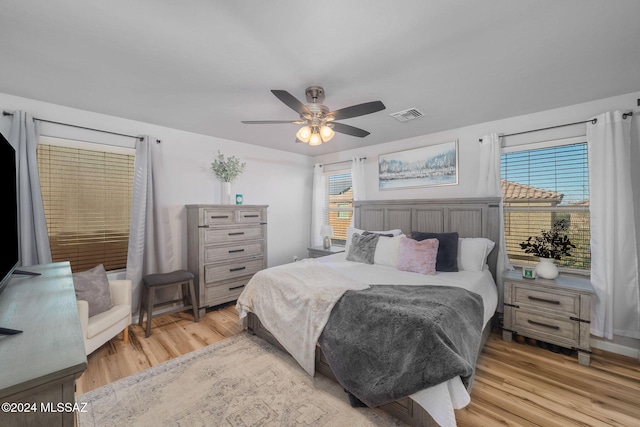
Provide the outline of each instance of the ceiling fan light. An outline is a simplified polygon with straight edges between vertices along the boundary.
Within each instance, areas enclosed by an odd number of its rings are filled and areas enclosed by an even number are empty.
[[[315,132],[313,132],[310,137],[308,142],[310,146],[314,146],[321,145],[323,141],[319,133]]]
[[[335,133],[331,127],[325,125],[320,128],[320,135],[321,137],[323,142],[327,142],[333,138],[335,134]]]
[[[309,142],[312,133],[310,127],[308,126],[304,126],[300,128],[296,134],[296,136],[300,141],[305,142]]]

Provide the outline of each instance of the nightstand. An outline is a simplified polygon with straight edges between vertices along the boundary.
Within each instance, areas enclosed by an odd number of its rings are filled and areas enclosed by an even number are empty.
[[[333,246],[333,245],[329,248],[325,248],[322,246],[309,247],[308,249],[310,258],[317,258],[338,253],[345,252],[345,246]]]
[[[579,363],[585,365],[590,363],[590,333],[591,301],[595,294],[589,279],[565,276],[560,276],[553,280],[541,279],[524,279],[519,271],[510,271],[504,276],[504,306],[503,339],[509,343],[512,339],[512,332],[559,346],[577,350]]]

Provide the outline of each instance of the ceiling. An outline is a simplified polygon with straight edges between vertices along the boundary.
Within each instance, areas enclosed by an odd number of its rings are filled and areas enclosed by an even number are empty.
[[[456,0],[325,0],[321,1],[129,0],[92,1],[76,0],[0,0],[0,92],[178,129],[312,156],[366,146],[633,92],[640,90],[640,4],[638,0]],[[240,120],[296,120],[298,115],[277,99],[269,90],[284,89],[305,103],[304,88],[313,85],[323,86],[327,95],[324,104],[332,110],[379,99],[388,107],[384,111],[342,121],[372,133],[364,139],[338,134],[329,142],[315,148],[294,141],[297,127],[291,124],[243,125]],[[389,114],[415,107],[426,116],[402,124]]]

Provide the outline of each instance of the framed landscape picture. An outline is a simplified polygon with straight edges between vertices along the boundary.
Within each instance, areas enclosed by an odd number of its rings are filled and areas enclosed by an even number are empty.
[[[391,153],[379,155],[379,189],[383,190],[429,186],[458,185],[458,140],[452,141],[430,146]]]

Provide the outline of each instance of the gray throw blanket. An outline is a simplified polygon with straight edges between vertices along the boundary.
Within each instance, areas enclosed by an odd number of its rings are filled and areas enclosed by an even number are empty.
[[[370,407],[378,406],[410,395],[418,391],[458,376],[462,377],[465,387],[473,373],[481,338],[483,322],[483,303],[480,296],[465,289],[445,286],[372,285],[370,289],[346,292],[334,307],[319,340],[319,344],[340,384],[349,392]]]

